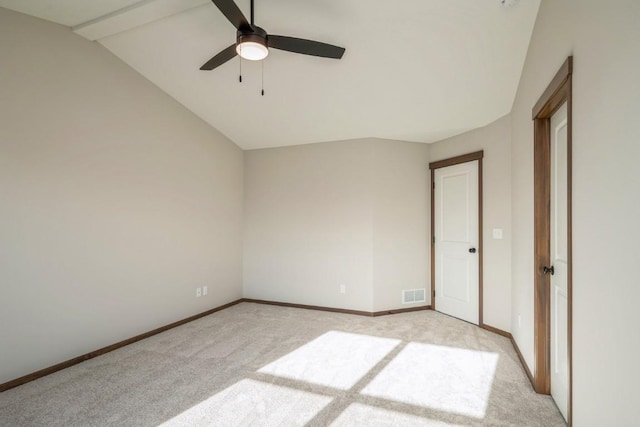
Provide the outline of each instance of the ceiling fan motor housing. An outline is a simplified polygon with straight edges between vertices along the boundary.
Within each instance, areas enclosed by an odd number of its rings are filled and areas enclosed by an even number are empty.
[[[268,48],[267,37],[267,32],[260,27],[252,25],[249,29],[239,29],[237,32],[237,38],[236,45],[246,42],[253,42],[258,43]]]
[[[221,51],[203,65],[199,69],[210,71],[229,61],[237,55],[244,59],[256,61],[263,60],[268,56],[270,48],[301,54],[328,58],[341,59],[345,51],[345,48],[307,39],[277,35],[269,36],[264,29],[253,24],[253,0],[251,2],[251,20],[249,22],[233,0],[211,0],[214,4],[237,30],[236,37],[236,43],[229,46]]]

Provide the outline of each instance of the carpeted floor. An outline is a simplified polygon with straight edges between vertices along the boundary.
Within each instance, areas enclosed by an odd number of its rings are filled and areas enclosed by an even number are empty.
[[[433,311],[425,311],[370,318],[359,316],[243,303],[217,313],[0,394],[0,426],[260,426],[450,426],[454,425],[527,426],[565,426],[564,421],[550,397],[535,394],[508,339]]]

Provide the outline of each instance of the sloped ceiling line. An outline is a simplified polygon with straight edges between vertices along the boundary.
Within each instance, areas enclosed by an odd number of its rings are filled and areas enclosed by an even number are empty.
[[[145,0],[128,6],[82,24],[73,27],[72,30],[76,33],[92,41],[104,38],[168,17],[205,4],[210,3],[210,0]]]
[[[509,113],[517,90],[540,0],[521,1],[511,7],[503,7],[500,0],[407,0],[400,2],[361,0],[256,0],[256,22],[272,34],[284,34],[346,47],[342,60],[320,58],[275,50],[262,62],[242,61],[243,83],[238,83],[239,60],[235,58],[212,71],[199,71],[200,66],[218,52],[235,42],[235,30],[210,0],[0,0],[0,6],[65,25],[81,36],[99,43],[243,149],[253,149],[373,137],[391,140],[430,143],[488,124]],[[250,0],[235,0],[241,10],[248,14]],[[265,96],[260,96],[262,65],[264,69]]]

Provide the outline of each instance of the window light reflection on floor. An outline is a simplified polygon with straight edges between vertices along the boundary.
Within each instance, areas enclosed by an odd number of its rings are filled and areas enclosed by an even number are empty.
[[[363,389],[362,394],[481,419],[484,418],[499,356],[495,353],[417,343],[410,343]]]
[[[332,401],[330,397],[247,379],[244,379],[194,406],[161,425],[163,427],[175,427],[182,426],[187,427],[212,426],[229,427],[233,426],[264,425],[278,426],[283,425],[305,425],[327,405]]]
[[[330,387],[342,390],[348,390],[363,377],[379,362],[400,343],[400,340],[376,337],[372,336],[335,331],[331,331],[326,333],[259,370],[258,372],[286,378]]]
[[[362,399],[368,396],[480,419],[484,419],[499,357],[496,353],[410,342],[359,392]],[[332,397],[249,379],[243,379],[164,423],[162,427],[191,426],[298,425],[305,425],[333,401]],[[320,385],[339,390],[349,390],[400,344],[400,340],[336,331],[330,331],[262,368],[258,372],[300,382]],[[332,426],[363,425],[391,425],[449,427],[454,425],[407,413],[394,411],[353,401],[333,422]]]

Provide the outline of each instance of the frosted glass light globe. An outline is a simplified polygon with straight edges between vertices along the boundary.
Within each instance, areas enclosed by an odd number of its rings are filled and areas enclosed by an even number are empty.
[[[261,60],[267,57],[268,53],[268,48],[262,44],[256,42],[246,41],[239,44],[236,48],[237,53],[244,59],[256,61]]]

